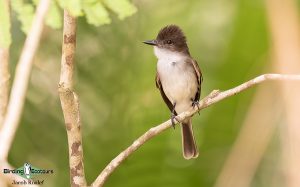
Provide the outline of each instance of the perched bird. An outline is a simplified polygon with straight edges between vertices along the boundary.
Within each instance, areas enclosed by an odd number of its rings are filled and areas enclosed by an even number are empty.
[[[176,115],[188,110],[191,107],[198,106],[198,102],[200,98],[201,86],[203,80],[201,71],[196,61],[191,57],[184,33],[182,31],[177,25],[168,25],[160,30],[156,38],[157,39],[144,41],[143,43],[154,46],[154,55],[158,58],[156,78],[156,86],[160,91],[161,95],[171,112],[171,119],[173,127],[175,126],[174,120]],[[183,155],[185,159],[197,158],[198,152],[192,128],[192,118],[190,117],[181,122],[182,132],[182,137]]]

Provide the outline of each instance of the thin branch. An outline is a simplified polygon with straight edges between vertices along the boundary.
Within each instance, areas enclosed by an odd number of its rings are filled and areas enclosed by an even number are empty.
[[[192,115],[201,110],[224,99],[237,94],[256,85],[268,80],[281,80],[300,81],[300,75],[292,75],[270,74],[264,74],[242,84],[236,87],[222,92],[216,91],[216,90],[212,92],[206,97],[200,101],[198,107],[192,108],[188,111],[182,113],[176,117],[180,121],[181,121],[188,117],[192,116]],[[121,163],[134,152],[146,142],[155,136],[159,134],[165,130],[171,127],[171,120],[169,120],[155,127],[150,128],[149,130],[137,139],[127,148],[123,151],[108,164],[91,185],[93,187],[102,187],[108,178]]]
[[[76,40],[76,19],[73,17],[65,10],[64,13],[64,20],[63,41],[62,48],[61,71],[59,87],[59,94],[60,98],[65,121],[65,124],[68,138],[69,154],[70,180],[72,187],[82,187],[87,186],[84,172],[83,155],[82,143],[80,115],[79,110],[79,102],[78,97],[73,90],[74,58],[75,54]]]
[[[9,181],[9,183],[6,183],[10,186],[17,187],[23,186],[21,187],[39,187],[39,185],[29,184],[19,185],[21,184],[13,184],[13,181],[24,181],[24,177],[23,179],[22,177],[17,175],[18,174],[5,174],[3,173],[4,169],[14,170],[12,169],[14,169],[8,162],[4,161],[0,161],[0,180],[3,179],[7,181]]]
[[[4,121],[3,127],[1,131],[0,138],[0,160],[6,160],[11,146],[21,117],[22,111],[24,105],[26,93],[30,76],[30,74],[33,62],[33,58],[37,50],[43,28],[44,23],[44,19],[47,12],[49,6],[50,0],[41,0],[37,8],[37,10],[32,23],[32,26],[27,37],[20,59],[16,68],[16,71],[14,81],[12,88],[9,102],[6,115]]]

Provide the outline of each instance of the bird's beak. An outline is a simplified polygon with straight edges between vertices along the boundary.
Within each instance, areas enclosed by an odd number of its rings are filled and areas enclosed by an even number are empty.
[[[147,40],[142,42],[145,44],[152,45],[156,46],[157,45],[157,41],[155,40]]]

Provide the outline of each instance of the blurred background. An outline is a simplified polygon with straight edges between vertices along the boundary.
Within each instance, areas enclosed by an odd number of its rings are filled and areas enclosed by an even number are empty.
[[[142,41],[155,38],[160,28],[170,24],[179,25],[186,34],[191,54],[198,62],[204,76],[201,99],[215,89],[226,90],[264,73],[279,72],[273,63],[274,55],[274,36],[270,30],[271,20],[268,16],[272,10],[266,8],[268,3],[260,0],[237,0],[233,1],[205,0],[175,1],[171,0],[157,1],[133,0],[138,10],[136,14],[122,21],[112,14],[112,24],[97,27],[87,24],[85,18],[79,18],[77,28],[76,71],[76,82],[75,89],[79,96],[82,125],[85,170],[88,183],[92,182],[106,165],[118,154],[148,129],[169,119],[170,113],[155,86],[156,59],[152,48],[143,44]],[[182,157],[180,129],[178,125],[175,130],[169,129],[145,144],[124,162],[110,177],[105,186],[110,187],[120,186],[125,187],[171,187],[220,186],[241,187],[246,186],[261,187],[270,186],[279,187],[283,186],[284,172],[281,166],[281,129],[285,124],[282,104],[278,87],[273,82],[269,82],[222,101],[204,110],[193,118],[194,130],[200,154],[197,159],[187,161]],[[57,90],[60,72],[62,31],[46,27],[43,33],[41,44],[35,59],[24,111],[21,122],[9,156],[9,162],[17,168],[27,162],[38,168],[52,168],[55,174],[47,177],[43,186],[69,186],[68,151],[64,121]],[[10,52],[11,72],[13,73],[24,42],[25,36],[20,30],[19,22],[14,18],[12,28],[13,41]],[[299,7],[299,2],[293,8]]]

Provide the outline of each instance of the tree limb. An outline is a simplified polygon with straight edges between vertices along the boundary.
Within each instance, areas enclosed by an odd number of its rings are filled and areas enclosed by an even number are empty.
[[[73,89],[74,60],[76,43],[76,19],[73,17],[65,10],[64,13],[64,18],[63,41],[62,48],[61,71],[59,89],[58,89],[63,112],[64,116],[66,129],[68,138],[69,156],[70,177],[71,187],[82,187],[87,186],[84,172],[83,155],[81,130],[81,125],[79,109],[79,101],[77,96]]]
[[[13,83],[9,102],[6,115],[4,121],[2,129],[0,133],[0,160],[6,160],[11,146],[21,117],[22,111],[25,101],[26,93],[33,61],[33,58],[37,50],[43,28],[44,23],[44,19],[47,12],[49,6],[50,0],[41,0],[37,8],[37,10],[32,23],[32,26],[26,39],[22,53],[20,59],[16,68],[15,78]]]
[[[224,99],[237,94],[256,85],[268,80],[281,80],[300,81],[300,75],[294,75],[272,74],[264,74],[246,82],[238,86],[228,90],[222,92],[215,90],[206,97],[200,101],[198,107],[192,108],[188,111],[187,111],[180,114],[175,118],[181,121],[186,118],[191,116],[197,112],[214,104]],[[169,120],[157,126],[151,128],[141,136],[137,139],[127,148],[123,151],[108,164],[91,185],[93,187],[102,187],[108,178],[121,163],[135,151],[145,143],[152,138],[167,129],[171,127],[171,120]]]

